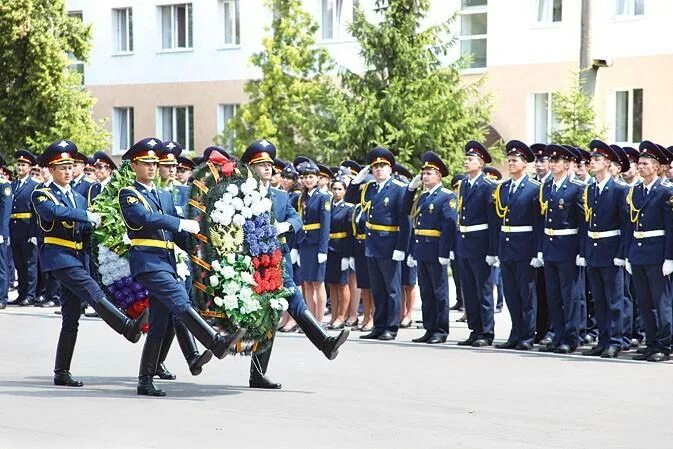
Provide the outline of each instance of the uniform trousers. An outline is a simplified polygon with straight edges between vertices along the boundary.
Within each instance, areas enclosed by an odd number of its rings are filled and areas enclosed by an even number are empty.
[[[368,268],[373,299],[375,304],[374,323],[374,332],[382,332],[387,330],[394,334],[397,334],[400,322],[401,306],[401,264],[390,257],[367,257]]]
[[[672,320],[671,277],[662,275],[662,268],[660,264],[653,265],[632,265],[632,274],[634,283],[637,287],[635,292],[639,310],[643,320],[648,348],[655,352],[663,352],[670,355],[671,350]]]
[[[18,276],[18,299],[22,300],[26,299],[32,302],[34,300],[37,286],[37,247],[28,241],[18,241],[12,238],[11,243],[11,247],[14,263]]]
[[[69,332],[77,332],[81,309],[81,301],[83,300],[93,306],[106,296],[97,283],[91,277],[89,271],[80,265],[51,271],[49,273],[60,283],[61,289],[62,331]]]
[[[462,290],[468,326],[471,331],[470,337],[492,341],[494,337],[494,322],[493,285],[489,280],[491,271],[491,267],[485,262],[484,258],[463,258],[459,259]]]
[[[587,267],[586,271],[591,289],[594,306],[594,312],[598,329],[598,347],[607,348],[611,346],[621,349],[623,334],[622,328],[623,322],[624,287],[623,268],[612,265],[605,267]]]
[[[530,265],[529,261],[501,261],[501,271],[503,279],[503,286],[505,299],[511,319],[512,326],[508,342],[516,344],[523,343],[533,344],[535,336],[537,308],[537,295],[535,282],[536,274],[536,269]]]
[[[421,295],[423,324],[426,331],[439,336],[448,336],[449,330],[449,298],[448,276],[447,267],[441,264],[437,261],[423,261],[419,260],[417,263],[418,283]]]
[[[580,300],[577,294],[577,288],[578,270],[575,261],[563,262],[545,262],[544,268],[546,287],[546,291],[551,325],[554,330],[553,346],[564,344],[569,346],[573,349],[577,348],[579,340],[579,326]]]
[[[10,266],[9,259],[11,256],[9,246],[6,241],[0,244],[0,303],[7,303],[8,299],[8,292],[10,285]]]

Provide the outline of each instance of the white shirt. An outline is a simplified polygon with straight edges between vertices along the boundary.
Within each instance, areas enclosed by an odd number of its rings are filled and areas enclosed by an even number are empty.
[[[553,186],[555,186],[555,190],[559,190],[562,186],[566,180],[567,176],[566,174],[558,183],[554,181],[553,182]]]
[[[154,185],[146,185],[137,181],[140,185],[144,187],[149,191],[151,192],[154,188],[155,189]]]
[[[610,179],[610,176],[606,176],[604,180],[600,182],[596,182],[599,194],[601,194],[606,185]]]
[[[647,194],[651,193],[651,190],[654,185],[659,178],[657,177],[655,177],[653,181],[649,184],[644,186],[644,190]]]
[[[525,174],[522,176],[517,180],[511,179],[510,192],[512,192],[516,191],[523,180],[526,176]]]
[[[74,201],[74,197],[72,194],[72,190],[70,186],[68,185],[64,187],[56,183],[53,183],[62,193],[64,197],[68,198],[68,200],[73,204],[71,205],[76,206],[75,199]]]
[[[381,191],[385,185],[391,177],[390,176],[383,181],[379,183],[377,183],[377,191]]]
[[[426,190],[426,191],[428,194],[428,196],[432,194],[439,188],[441,188],[442,184],[441,182],[440,182],[429,190]]]
[[[480,175],[481,177],[482,171],[479,171],[477,175],[473,178],[468,178],[469,187],[472,188],[477,179],[478,179]]]

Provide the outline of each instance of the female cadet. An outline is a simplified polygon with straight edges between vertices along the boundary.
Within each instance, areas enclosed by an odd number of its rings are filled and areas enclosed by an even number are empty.
[[[362,324],[356,329],[365,332],[370,332],[373,328],[374,304],[371,289],[367,260],[365,253],[365,247],[367,212],[369,205],[357,199],[352,216],[352,228],[354,237],[353,242],[352,259],[358,288],[360,289],[363,306],[363,317]]]
[[[409,263],[401,263],[401,270],[402,300],[401,307],[400,328],[406,328],[411,327],[412,321],[412,316],[416,296],[417,274],[417,265],[409,266]],[[400,164],[395,164],[393,170],[393,177],[407,184],[413,176],[407,168]]]

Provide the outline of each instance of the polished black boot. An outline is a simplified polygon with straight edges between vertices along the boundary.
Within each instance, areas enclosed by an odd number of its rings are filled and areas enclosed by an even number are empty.
[[[274,382],[266,376],[266,373],[270,359],[272,347],[275,339],[271,339],[271,344],[267,350],[261,353],[253,352],[251,358],[249,384],[250,388],[267,389],[282,389],[282,384]]]
[[[163,380],[175,380],[176,376],[166,368],[165,363],[166,358],[170,349],[171,345],[175,335],[174,327],[172,322],[170,322],[163,339],[159,356],[157,367],[155,374],[158,377]]]
[[[144,345],[140,365],[137,392],[138,395],[154,396],[160,397],[167,394],[162,390],[155,388],[153,381],[154,374],[156,371],[157,366],[162,343],[162,340],[147,338]]]
[[[174,323],[174,328],[177,340],[183,354],[188,364],[191,374],[195,376],[201,374],[203,365],[204,365],[210,361],[213,355],[212,351],[206,349],[203,353],[199,353],[193,336],[181,321],[175,320]]]
[[[216,332],[193,308],[189,307],[188,310],[180,314],[180,319],[197,340],[203,344],[207,349],[211,350],[216,357],[220,359],[224,358],[232,347],[242,338],[247,329],[240,329],[232,335]]]
[[[124,315],[117,307],[105,298],[93,305],[93,308],[98,314],[110,327],[133,343],[138,342],[141,336],[141,330],[147,323],[149,315],[149,310],[145,309],[139,317],[133,320]]]
[[[293,317],[310,341],[330,360],[335,359],[338,354],[339,347],[344,344],[348,337],[350,330],[347,328],[342,330],[337,337],[333,337],[328,335],[309,310],[305,310],[303,313],[295,317]]]
[[[82,382],[72,377],[70,373],[70,365],[77,337],[77,332],[68,332],[61,330],[57,347],[54,374],[54,384],[59,386],[78,387],[84,386]]]

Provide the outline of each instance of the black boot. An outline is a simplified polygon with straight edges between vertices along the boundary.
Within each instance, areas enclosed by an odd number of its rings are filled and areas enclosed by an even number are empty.
[[[93,305],[94,309],[103,320],[113,329],[120,334],[124,335],[131,342],[136,343],[140,338],[141,334],[141,330],[147,323],[149,314],[149,310],[145,309],[141,315],[134,320],[128,318],[113,304],[103,297],[100,301]]]
[[[147,338],[144,345],[140,365],[137,392],[138,395],[156,396],[166,396],[166,393],[162,390],[155,388],[153,381],[154,374],[156,371],[159,355],[161,349],[162,341],[154,339]]]
[[[179,318],[198,341],[202,343],[207,349],[211,350],[214,355],[220,359],[224,358],[228,353],[229,349],[235,345],[245,333],[246,329],[239,329],[234,335],[225,334],[216,332],[193,308],[189,307],[189,309],[181,314]]]
[[[211,360],[213,353],[207,349],[201,354],[199,354],[194,338],[185,325],[185,324],[178,320],[174,320],[174,328],[177,340],[190,369],[191,374],[195,376],[199,375],[202,371],[202,367]]]
[[[175,335],[174,327],[172,321],[169,324],[163,339],[159,356],[157,367],[155,374],[158,377],[163,380],[175,380],[176,378],[175,374],[174,374],[167,369],[164,363],[168,354],[171,345]]]
[[[250,388],[269,389],[282,389],[282,384],[274,382],[265,375],[266,374],[274,341],[272,338],[269,348],[265,351],[261,353],[253,352],[251,358],[249,384]]]
[[[299,326],[304,332],[313,345],[323,352],[326,357],[330,360],[335,359],[338,354],[339,347],[346,341],[350,331],[348,328],[342,330],[338,336],[334,337],[328,335],[314,317],[309,310],[306,310],[298,316],[294,317]]]
[[[68,332],[61,330],[57,346],[54,374],[54,378],[53,380],[55,385],[73,387],[79,387],[84,386],[82,382],[72,377],[70,371],[70,365],[77,337],[77,332]]]

